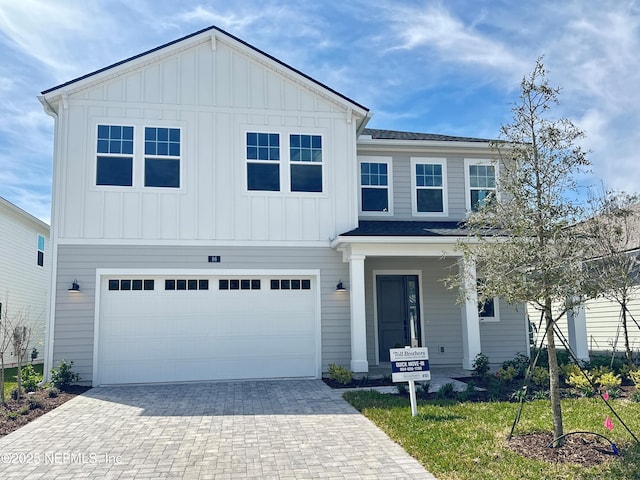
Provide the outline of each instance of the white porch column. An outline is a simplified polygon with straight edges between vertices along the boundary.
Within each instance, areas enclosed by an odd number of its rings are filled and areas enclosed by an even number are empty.
[[[465,302],[462,308],[462,325],[463,347],[463,368],[466,370],[473,370],[473,364],[477,355],[481,353],[480,328],[477,293],[477,289],[476,266],[475,261],[462,259],[461,266],[463,270],[465,282]]]
[[[567,311],[567,318],[568,338],[570,347],[575,354],[577,358],[583,361],[589,361],[588,338],[587,332],[585,308],[584,304],[581,304]]]
[[[366,336],[365,295],[365,282],[364,265],[365,255],[350,255],[349,260],[350,282],[350,303],[351,325],[351,358],[350,367],[353,372],[368,372]]]

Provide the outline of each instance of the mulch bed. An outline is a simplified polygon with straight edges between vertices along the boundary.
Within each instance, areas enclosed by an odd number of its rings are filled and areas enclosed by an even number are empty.
[[[566,436],[563,447],[553,448],[547,446],[553,441],[553,433],[539,433],[515,436],[507,443],[507,447],[520,455],[553,463],[570,463],[589,468],[620,457],[612,453],[611,444],[593,435],[582,433],[578,433]]]
[[[4,436],[14,431],[46,413],[52,410],[78,395],[86,391],[91,387],[73,386],[67,391],[59,393],[57,397],[50,398],[47,390],[43,390],[36,392],[25,394],[19,402],[8,397],[5,405],[0,407],[0,437]],[[29,398],[35,399],[40,407],[28,410],[29,402]],[[7,416],[10,412],[20,413],[14,418]]]

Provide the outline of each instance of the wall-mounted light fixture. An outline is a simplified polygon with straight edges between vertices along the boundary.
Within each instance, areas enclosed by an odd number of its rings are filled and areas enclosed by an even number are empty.
[[[342,291],[346,291],[346,288],[344,286],[342,281],[340,280],[338,284],[336,286],[336,291],[340,292]]]
[[[77,279],[74,279],[72,283],[71,289],[70,287],[68,290],[70,292],[78,292],[80,291],[80,287],[77,281]]]

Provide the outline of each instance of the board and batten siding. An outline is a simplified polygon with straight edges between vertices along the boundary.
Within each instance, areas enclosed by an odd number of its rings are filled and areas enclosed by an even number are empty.
[[[38,351],[38,359],[44,358],[44,337],[47,313],[48,295],[52,258],[50,253],[49,230],[48,226],[0,198],[0,304],[2,304],[2,317],[6,315],[11,319],[23,318],[31,330],[31,334],[27,356],[29,361],[31,350],[35,347]],[[44,266],[37,265],[38,235],[45,237]],[[12,363],[16,361],[12,347],[6,351],[5,362]]]
[[[356,121],[344,105],[312,91],[293,77],[275,70],[231,44],[219,40],[213,50],[210,40],[170,54],[154,63],[143,65],[97,84],[69,93],[60,107],[59,122],[61,153],[58,158],[55,194],[57,236],[62,239],[200,240],[324,241],[356,226],[355,130]],[[181,188],[143,188],[143,141],[134,145],[134,185],[130,187],[96,186],[96,133],[98,124],[132,125],[140,135],[145,126],[181,128]],[[281,161],[281,192],[246,191],[246,131],[280,133],[282,159],[289,156],[284,150],[289,133],[322,135],[324,188],[322,193],[287,192],[288,162]]]
[[[435,154],[434,158],[440,159],[445,158],[446,162],[448,213],[447,217],[437,216],[431,217],[422,215],[414,217],[412,209],[412,196],[416,194],[412,190],[412,179],[411,158],[418,159],[427,163],[430,157],[417,154],[409,154],[392,153],[380,158],[392,158],[392,184],[393,196],[390,200],[393,204],[393,215],[376,215],[369,212],[361,218],[365,220],[378,220],[461,221],[466,218],[464,157],[441,154]],[[375,155],[366,155],[367,161],[375,161]]]
[[[375,357],[376,347],[374,291],[375,287],[374,272],[384,275],[388,272],[398,273],[419,271],[421,283],[422,334],[429,351],[430,365],[459,366],[463,355],[462,332],[462,308],[458,301],[458,292],[447,288],[442,280],[457,269],[457,260],[453,258],[399,258],[375,257],[365,259],[365,274],[368,360],[372,365],[379,363]],[[482,353],[486,354],[492,363],[498,363],[513,358],[516,353],[528,354],[528,343],[524,307],[519,309],[500,301],[500,322],[480,322],[480,329]]]
[[[341,278],[345,282],[348,277],[348,264],[342,261],[342,255],[328,247],[261,247],[139,246],[115,246],[59,245],[58,250],[58,261],[53,364],[57,365],[60,360],[74,361],[74,368],[81,376],[84,382],[90,382],[93,374],[96,269],[130,269],[134,271],[142,269],[167,270],[174,269],[201,270],[208,275],[215,275],[215,270],[246,269],[248,275],[257,270],[291,270],[320,269],[321,309],[321,344],[322,368],[325,372],[329,363],[350,365],[350,331],[349,292],[335,292],[336,285]],[[77,279],[81,288],[80,294],[67,291],[73,279]],[[221,263],[208,263],[208,255],[220,255]]]

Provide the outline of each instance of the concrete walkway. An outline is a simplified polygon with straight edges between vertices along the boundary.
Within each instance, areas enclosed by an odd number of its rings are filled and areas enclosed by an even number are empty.
[[[332,390],[319,380],[283,380],[94,388],[0,440],[0,479],[11,479],[179,479],[435,479],[420,464],[341,398],[341,392]]]

